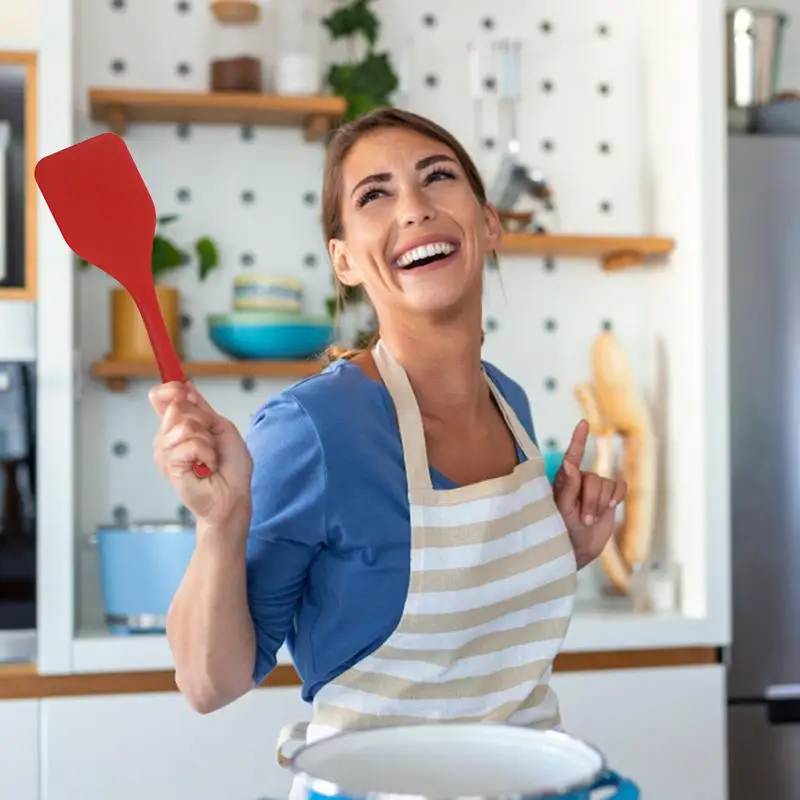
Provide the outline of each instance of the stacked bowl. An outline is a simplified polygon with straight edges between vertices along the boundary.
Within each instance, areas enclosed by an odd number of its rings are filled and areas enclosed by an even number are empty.
[[[249,274],[235,278],[233,290],[233,311],[225,314],[215,314],[208,317],[209,337],[218,349],[230,357],[243,360],[306,359],[320,356],[333,339],[333,323],[328,317],[303,315],[304,297],[304,284],[298,280],[283,276]]]

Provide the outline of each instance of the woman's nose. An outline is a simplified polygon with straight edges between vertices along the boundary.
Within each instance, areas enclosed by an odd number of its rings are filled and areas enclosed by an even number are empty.
[[[435,217],[435,210],[423,192],[415,191],[409,191],[401,198],[400,207],[400,225],[403,227],[411,227],[427,221],[432,221]]]

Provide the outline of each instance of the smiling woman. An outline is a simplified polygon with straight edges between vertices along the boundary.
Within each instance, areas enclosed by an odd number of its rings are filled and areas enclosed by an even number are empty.
[[[276,654],[286,639],[313,713],[311,723],[284,732],[279,749],[290,739],[312,741],[349,729],[412,722],[500,722],[546,729],[560,725],[560,712],[549,679],[572,617],[577,570],[598,556],[613,530],[615,510],[625,493],[625,484],[580,471],[589,426],[579,421],[553,487],[547,479],[524,390],[481,356],[483,264],[500,239],[500,225],[473,163],[455,139],[432,122],[403,111],[386,108],[337,130],[330,145],[323,186],[325,233],[336,278],[344,286],[362,286],[376,312],[380,334],[372,347],[337,358],[320,373],[268,399],[255,415],[247,441],[190,386],[170,383],[152,390],[151,400],[161,422],[155,442],[155,460],[197,518],[197,546],[169,613],[167,627],[179,688],[198,711],[214,711],[258,685],[276,665]],[[201,481],[191,471],[197,459],[210,466],[213,476]]]

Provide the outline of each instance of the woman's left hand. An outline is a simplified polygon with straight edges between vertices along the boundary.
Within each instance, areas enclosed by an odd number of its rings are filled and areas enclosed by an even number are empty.
[[[554,496],[556,504],[566,525],[576,556],[579,569],[590,563],[601,554],[616,527],[615,512],[626,493],[626,481],[604,478],[594,473],[582,471],[581,467],[589,433],[589,424],[583,419],[576,427],[554,482]]]

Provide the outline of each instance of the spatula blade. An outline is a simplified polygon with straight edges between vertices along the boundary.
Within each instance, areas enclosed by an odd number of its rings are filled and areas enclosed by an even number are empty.
[[[156,226],[156,211],[152,198],[124,140],[114,133],[103,133],[42,158],[35,167],[35,179],[66,243],[79,257],[108,273],[128,289],[133,281],[137,284],[140,273],[149,269]]]

